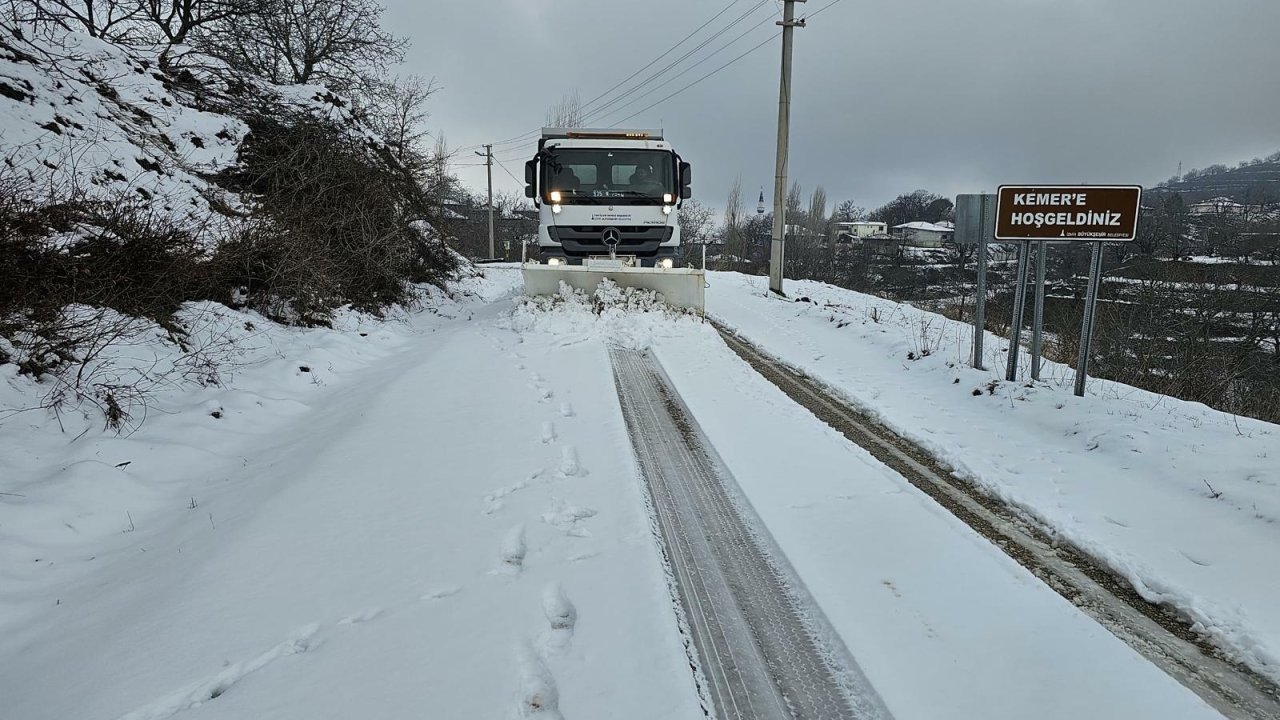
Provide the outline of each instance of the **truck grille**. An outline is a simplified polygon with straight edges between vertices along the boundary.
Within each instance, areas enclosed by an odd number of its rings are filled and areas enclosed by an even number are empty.
[[[602,240],[603,226],[551,226],[547,228],[550,239],[560,244],[567,255],[574,256],[594,255],[608,252],[608,247]],[[618,251],[643,257],[652,256],[656,254],[660,245],[670,240],[674,230],[668,226],[609,226],[617,229],[620,234],[620,239],[617,247]]]

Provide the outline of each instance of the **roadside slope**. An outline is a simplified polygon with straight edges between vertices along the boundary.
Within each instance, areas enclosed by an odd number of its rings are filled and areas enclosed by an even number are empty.
[[[1046,362],[1045,383],[1005,383],[999,370],[976,371],[966,367],[971,328],[908,306],[817,283],[791,280],[788,292],[801,303],[765,297],[763,279],[715,272],[708,293],[708,313],[757,346],[825,384],[839,395],[952,466],[956,474],[1018,507],[1128,580],[1144,598],[1174,607],[1199,632],[1260,673],[1280,680],[1280,576],[1264,569],[1280,565],[1280,428],[1110,382],[1091,380],[1089,396],[1080,400],[1070,395],[1071,369]],[[1003,369],[1005,341],[988,334],[988,367]]]

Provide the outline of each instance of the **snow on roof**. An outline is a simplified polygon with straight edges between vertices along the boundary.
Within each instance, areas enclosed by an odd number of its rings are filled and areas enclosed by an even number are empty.
[[[943,225],[920,221],[915,221],[894,226],[894,229],[906,229],[928,231],[942,233],[953,232],[954,228]]]

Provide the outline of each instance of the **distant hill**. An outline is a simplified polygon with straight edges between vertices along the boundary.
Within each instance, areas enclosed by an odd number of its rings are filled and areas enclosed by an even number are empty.
[[[1264,197],[1280,197],[1280,153],[1276,153],[1261,162],[1255,162],[1234,168],[1218,165],[1199,171],[1193,170],[1175,181],[1168,181],[1147,189],[1147,193],[1180,193],[1190,202],[1217,197],[1229,197],[1240,202],[1255,202]]]

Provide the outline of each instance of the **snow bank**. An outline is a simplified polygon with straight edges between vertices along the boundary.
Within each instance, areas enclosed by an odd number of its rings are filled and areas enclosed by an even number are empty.
[[[593,339],[602,339],[611,344],[631,349],[644,349],[650,346],[655,337],[680,333],[698,325],[701,321],[695,314],[666,306],[654,291],[632,288],[622,288],[606,278],[591,295],[561,282],[559,294],[547,297],[522,297],[517,299],[511,319],[511,327],[519,333],[545,333],[560,337],[563,344],[572,344]]]
[[[1205,635],[1260,672],[1280,681],[1280,573],[1265,569],[1280,565],[1280,427],[1107,381],[1092,379],[1085,399],[1071,396],[1072,368],[1046,361],[1040,382],[1029,382],[1025,349],[1019,382],[1002,381],[1008,342],[989,333],[985,339],[987,372],[967,367],[972,327],[913,307],[814,282],[789,280],[790,301],[767,296],[763,278],[714,272],[708,294],[708,314],[783,361],[821,381],[895,431],[923,446],[965,478],[1028,513],[1060,536],[1110,566],[1148,600],[1168,604],[1183,613]]]
[[[345,309],[335,313],[331,329],[282,326],[254,312],[236,310],[211,302],[186,303],[174,319],[184,335],[181,342],[154,323],[78,306],[67,310],[88,321],[118,327],[110,345],[75,349],[82,363],[63,380],[48,374],[38,381],[11,364],[0,364],[0,578],[0,629],[18,621],[21,598],[32,589],[63,580],[68,567],[54,562],[56,557],[122,533],[148,529],[150,516],[172,502],[171,488],[191,474],[235,462],[240,446],[305,413],[322,396],[349,383],[359,372],[452,319],[467,318],[482,298],[510,295],[519,279],[518,273],[493,272],[461,280],[448,293],[432,286],[423,288],[421,312],[393,308],[383,319]],[[104,411],[112,401],[122,412],[120,432],[107,426]],[[187,510],[200,517],[202,498],[192,496]],[[203,461],[192,465],[192,452]]]

